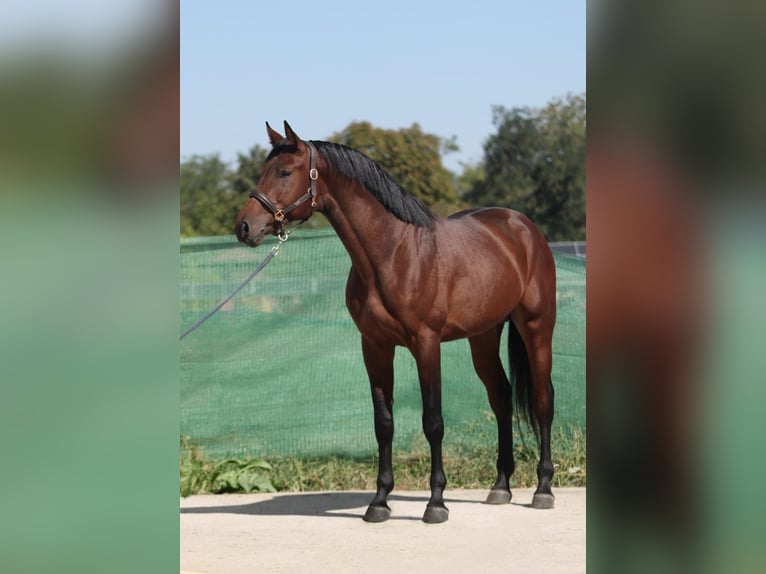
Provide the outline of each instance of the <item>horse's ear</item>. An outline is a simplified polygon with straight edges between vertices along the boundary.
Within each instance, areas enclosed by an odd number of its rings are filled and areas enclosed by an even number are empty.
[[[270,141],[273,147],[277,146],[284,138],[282,135],[277,132],[270,126],[268,122],[266,122],[267,133]]]
[[[295,146],[297,148],[300,141],[301,141],[297,134],[295,133],[286,121],[284,121],[285,136],[287,140],[289,145]]]

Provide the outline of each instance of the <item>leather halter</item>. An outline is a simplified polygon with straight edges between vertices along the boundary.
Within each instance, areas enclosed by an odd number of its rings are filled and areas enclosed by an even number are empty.
[[[310,185],[306,193],[297,200],[288,206],[280,209],[267,197],[256,188],[250,191],[249,197],[255,199],[260,202],[263,207],[273,215],[276,223],[277,230],[277,235],[282,235],[284,231],[284,226],[283,222],[287,214],[302,205],[310,199],[312,210],[311,215],[300,222],[306,221],[312,215],[317,204],[316,199],[316,182],[318,178],[318,172],[315,166],[316,160],[316,150],[314,146],[310,141],[306,141],[305,144],[309,147],[310,153],[310,169],[309,173]]]

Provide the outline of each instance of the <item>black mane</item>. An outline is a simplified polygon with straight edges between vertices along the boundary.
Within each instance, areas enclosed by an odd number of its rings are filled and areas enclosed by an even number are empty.
[[[340,173],[364,185],[371,194],[391,213],[402,221],[424,227],[431,227],[436,220],[436,216],[418,199],[410,194],[397,184],[394,180],[379,164],[362,153],[344,145],[321,141],[312,141],[320,155]]]

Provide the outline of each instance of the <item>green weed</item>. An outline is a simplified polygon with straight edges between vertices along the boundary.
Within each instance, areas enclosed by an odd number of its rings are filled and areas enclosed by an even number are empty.
[[[201,493],[252,492],[274,492],[275,490],[267,473],[273,469],[267,462],[259,459],[230,459],[219,461],[213,461],[205,458],[201,453],[198,444],[192,441],[187,437],[182,437],[181,442],[180,477],[180,493],[183,497],[193,494]]]

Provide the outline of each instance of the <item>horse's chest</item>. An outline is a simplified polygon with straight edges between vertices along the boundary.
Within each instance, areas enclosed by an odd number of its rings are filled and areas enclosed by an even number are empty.
[[[380,298],[375,294],[365,294],[364,296],[347,298],[347,307],[357,327],[362,334],[374,340],[388,341],[398,344],[406,345],[406,331],[402,322],[388,311]]]
[[[390,342],[402,345],[407,345],[406,327],[401,317],[391,311],[391,304],[386,305],[384,296],[368,284],[364,283],[352,270],[347,286],[346,295],[346,303],[350,314],[360,332],[365,336],[374,340]]]

